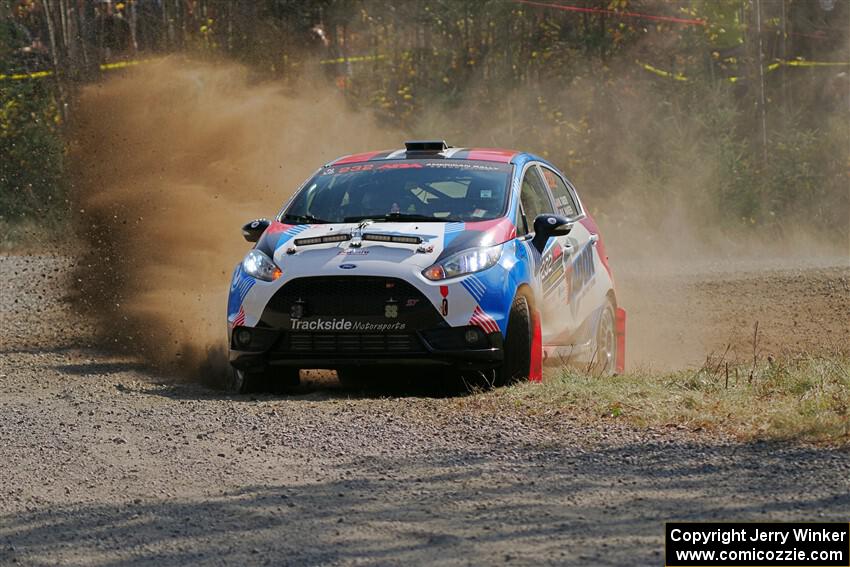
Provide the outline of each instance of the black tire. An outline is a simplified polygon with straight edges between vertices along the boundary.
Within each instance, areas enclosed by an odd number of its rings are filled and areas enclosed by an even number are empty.
[[[514,383],[528,377],[531,363],[532,330],[532,319],[528,301],[525,296],[519,295],[514,299],[508,320],[507,333],[504,345],[504,359],[502,365],[497,371],[495,377],[495,386],[502,386]]]
[[[603,376],[611,376],[616,372],[617,364],[617,352],[616,319],[613,303],[609,299],[606,303],[600,318],[591,353],[592,357],[590,367],[592,373]]]
[[[297,387],[300,383],[299,369],[287,367],[271,367],[266,369],[249,371],[232,368],[226,388],[229,393],[236,394],[261,393],[270,393],[279,394],[286,393]]]

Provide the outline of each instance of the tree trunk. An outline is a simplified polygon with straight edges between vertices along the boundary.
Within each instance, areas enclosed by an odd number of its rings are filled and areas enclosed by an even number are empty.
[[[53,76],[57,99],[57,104],[63,123],[67,123],[67,108],[65,92],[63,81],[64,72],[61,67],[59,54],[57,46],[58,44],[56,34],[55,23],[53,19],[53,14],[55,11],[55,6],[50,6],[50,0],[42,0],[42,5],[48,30],[50,44],[51,58],[53,65]]]

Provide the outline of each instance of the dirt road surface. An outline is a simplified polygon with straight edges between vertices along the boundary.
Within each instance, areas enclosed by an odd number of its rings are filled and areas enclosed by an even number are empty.
[[[64,300],[69,261],[50,257],[4,257],[0,264],[0,565],[71,565],[339,565],[408,564],[661,565],[664,520],[846,520],[850,505],[850,454],[845,450],[737,441],[678,430],[636,430],[604,418],[592,426],[563,410],[546,415],[471,413],[450,396],[358,394],[341,390],[328,377],[309,379],[295,396],[233,397],[156,372],[135,359],[113,355],[94,339],[88,321],[73,314]],[[693,351],[692,363],[705,351],[732,341],[744,352],[753,321],[760,320],[768,350],[815,350],[848,341],[848,268],[841,264],[794,269],[772,268],[753,273],[690,278],[635,274],[625,291],[659,312],[682,310],[683,325],[633,339],[648,352],[667,335]],[[713,322],[695,338],[683,331],[705,311]],[[666,300],[685,289],[685,301]],[[634,324],[652,327],[646,315]]]

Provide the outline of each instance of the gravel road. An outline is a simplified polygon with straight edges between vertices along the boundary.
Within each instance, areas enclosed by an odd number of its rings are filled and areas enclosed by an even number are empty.
[[[325,376],[313,377],[298,394],[287,397],[229,397],[197,385],[178,382],[127,357],[115,357],[94,340],[91,327],[68,309],[63,295],[70,261],[56,258],[0,256],[0,565],[283,565],[484,564],[661,565],[664,520],[847,520],[850,509],[850,451],[736,441],[677,430],[636,430],[606,419],[592,426],[563,410],[542,416],[462,410],[456,398],[421,395],[358,395],[341,390]],[[840,308],[848,271],[841,267],[807,270],[817,289],[835,289]],[[773,289],[777,281],[796,281],[798,274],[778,271],[742,280],[749,293]],[[832,329],[843,315],[800,310],[803,328],[811,317],[832,317],[824,324]],[[709,296],[725,294],[716,281],[707,286]]]

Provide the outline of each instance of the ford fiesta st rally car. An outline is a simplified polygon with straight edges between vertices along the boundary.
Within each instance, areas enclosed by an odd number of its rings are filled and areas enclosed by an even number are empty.
[[[343,382],[358,383],[381,365],[426,365],[491,376],[491,383],[504,384],[520,379],[540,380],[544,360],[579,362],[606,374],[624,369],[625,311],[619,306],[607,257],[595,222],[586,212],[573,186],[555,166],[534,155],[510,150],[453,148],[440,141],[406,142],[405,149],[349,155],[322,166],[291,198],[273,220],[255,220],[243,226],[243,236],[255,245],[235,268],[229,294],[227,319],[233,391],[286,388],[298,384],[299,368],[335,368]]]

